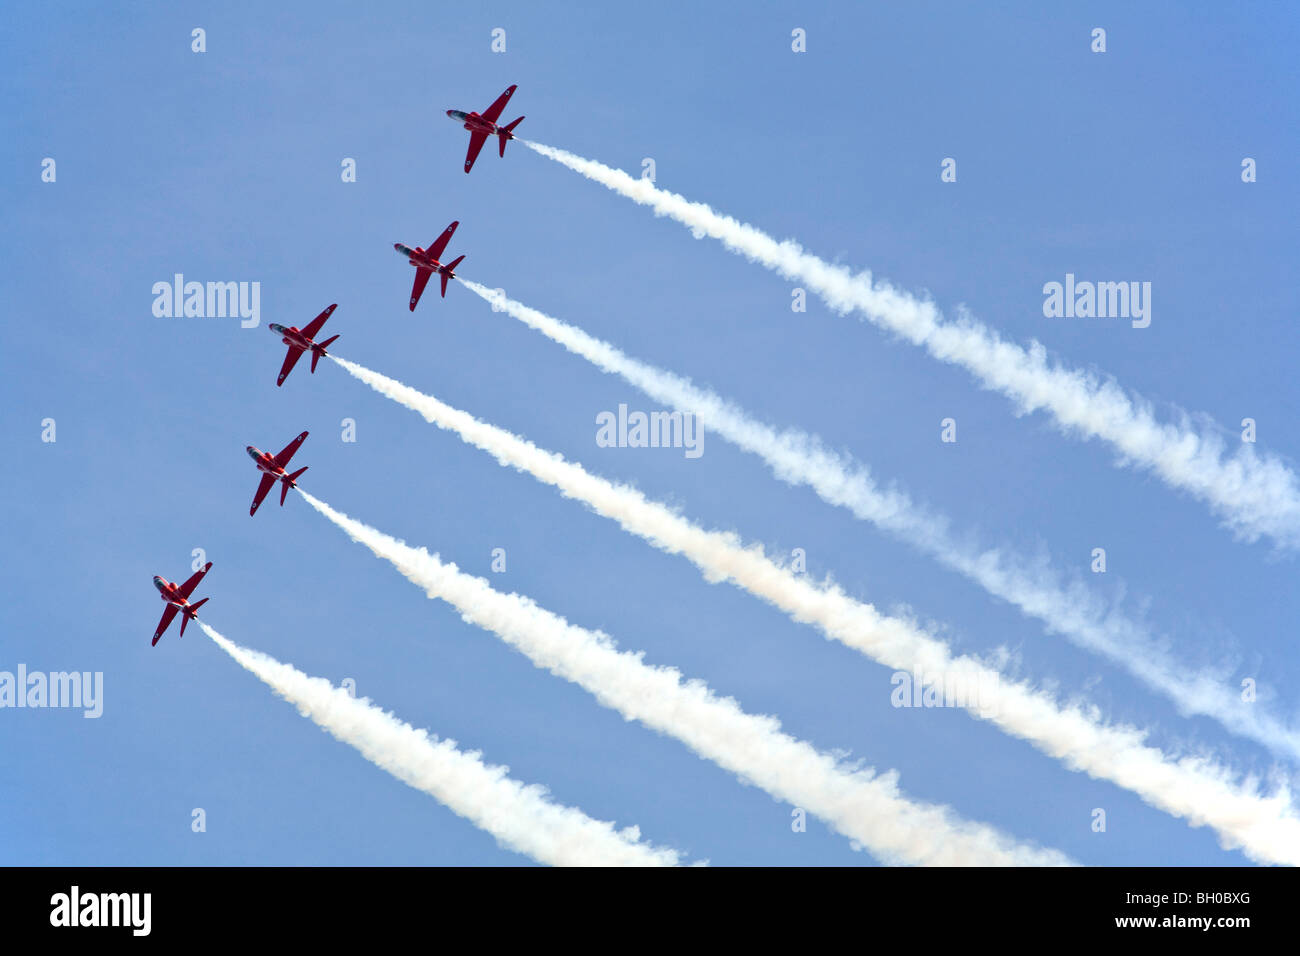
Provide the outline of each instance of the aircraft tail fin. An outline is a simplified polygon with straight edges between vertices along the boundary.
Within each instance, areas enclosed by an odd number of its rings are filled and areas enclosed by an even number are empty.
[[[197,612],[199,608],[209,600],[209,598],[205,598],[192,604],[183,616],[182,621],[180,635],[183,636],[186,624],[188,620],[197,618]]]
[[[503,158],[507,141],[512,137],[511,132],[525,117],[521,116],[516,119],[504,127],[502,127],[498,133],[499,141],[499,155]]]
[[[197,612],[200,607],[210,599],[205,598],[190,605],[182,614],[182,620],[180,630],[180,636],[183,637],[188,621],[197,617]]]
[[[292,473],[281,480],[282,485],[281,492],[281,499],[280,503],[282,507],[286,499],[289,488],[295,486],[296,481],[308,468],[304,467]]]
[[[440,272],[441,284],[441,295],[445,297],[449,279],[454,275],[454,269],[466,257],[463,255],[455,259],[445,267],[445,270]]]
[[[312,349],[312,355],[310,371],[314,375],[320,356],[327,354],[324,349],[334,342],[340,336],[336,335],[317,344],[317,348]]]

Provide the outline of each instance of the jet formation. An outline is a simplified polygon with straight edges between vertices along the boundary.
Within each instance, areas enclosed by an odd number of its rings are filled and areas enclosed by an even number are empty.
[[[499,156],[504,157],[506,143],[515,137],[512,131],[524,120],[523,115],[502,126],[497,122],[517,87],[511,84],[483,113],[446,110],[447,116],[461,125],[471,135],[463,171],[469,173],[488,138],[495,135],[499,141]],[[426,248],[412,248],[399,242],[393,246],[416,270],[408,309],[413,313],[432,275],[439,274],[441,281],[441,296],[445,297],[449,280],[456,277],[455,268],[465,259],[462,255],[444,264],[441,259],[460,221],[454,221]],[[304,354],[311,353],[311,374],[315,372],[318,362],[340,335],[316,341],[317,337],[338,305],[331,304],[302,328],[271,323],[269,328],[288,349],[276,382],[277,388],[282,385]],[[286,468],[309,434],[305,430],[273,457],[251,445],[245,447],[261,475],[249,513],[253,516],[276,482],[281,484],[280,505],[284,505],[289,488],[297,488],[297,479],[308,470],[306,466],[291,473]],[[182,584],[175,584],[160,576],[153,577],[154,585],[167,605],[152,640],[154,646],[179,612],[182,616],[181,637],[189,620],[197,619],[197,611],[208,599],[191,603],[188,599],[213,564],[209,562]]]

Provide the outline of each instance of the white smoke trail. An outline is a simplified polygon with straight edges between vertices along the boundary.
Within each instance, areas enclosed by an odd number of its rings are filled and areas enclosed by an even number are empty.
[[[747,714],[734,699],[718,697],[703,681],[687,680],[674,668],[646,665],[638,653],[619,651],[608,635],[573,625],[524,596],[497,592],[484,580],[465,573],[422,548],[414,548],[331,508],[325,503],[298,489],[311,505],[432,597],[448,602],[469,622],[496,634],[539,666],[586,689],[603,705],[685,743],[692,750],[775,797],[807,810],[887,863],[923,865],[1067,865],[1070,861],[1063,854],[1018,843],[991,827],[962,820],[946,807],[914,802],[900,795],[895,772],[881,774],[840,764],[837,760],[782,732],[776,718]]]
[[[793,429],[781,431],[754,419],[732,402],[675,374],[627,356],[611,344],[476,282],[460,279],[463,284],[494,306],[607,372],[618,375],[653,398],[686,413],[693,413],[713,432],[763,459],[781,481],[811,487],[824,501],[841,507],[910,543],[1046,625],[1049,629],[1106,658],[1174,701],[1182,713],[1211,716],[1232,731],[1295,759],[1300,757],[1300,736],[1255,703],[1244,703],[1223,676],[1187,668],[1174,659],[1145,628],[1095,599],[1076,581],[1066,585],[1054,570],[996,548],[982,549],[952,536],[946,518],[925,511],[900,490],[879,490],[865,465],[826,448],[817,436]]]
[[[457,814],[494,836],[504,846],[546,864],[576,866],[670,866],[680,864],[677,852],[644,844],[635,825],[619,831],[610,823],[592,819],[579,810],[551,802],[544,787],[523,784],[509,777],[507,767],[485,764],[478,753],[458,750],[454,741],[434,739],[363,698],[358,699],[324,679],[312,677],[261,652],[238,646],[196,618],[206,634],[235,660],[335,738],[356,748],[365,758],[408,785],[432,796]]]
[[[968,700],[967,709],[1075,769],[1133,791],[1156,808],[1187,820],[1192,826],[1212,826],[1224,847],[1237,848],[1259,861],[1300,864],[1300,824],[1284,782],[1278,782],[1272,795],[1262,794],[1254,778],[1237,783],[1230,772],[1200,755],[1174,759],[1144,742],[1146,734],[1132,727],[1105,724],[1093,708],[1061,704],[1049,693],[1003,678],[996,669],[973,657],[953,655],[945,643],[908,621],[881,615],[871,605],[854,600],[833,584],[819,586],[777,565],[758,544],[746,545],[736,534],[705,530],[634,489],[590,474],[578,465],[378,373],[333,356],[336,362],[380,393],[417,412],[437,427],[456,432],[462,440],[582,502],[664,551],[688,557],[711,582],[731,580],[744,589],[893,670],[923,675],[938,675],[967,687],[996,688],[992,715]]]
[[[1265,534],[1286,549],[1300,547],[1300,478],[1277,456],[1256,453],[1252,444],[1242,443],[1238,452],[1228,454],[1221,429],[1196,430],[1185,412],[1176,423],[1159,423],[1148,401],[1127,394],[1114,380],[1049,362],[1045,347],[1033,340],[1027,348],[1006,340],[962,311],[955,322],[946,322],[937,307],[861,272],[824,262],[791,240],[778,241],[754,227],[603,164],[538,143],[522,141],[529,148],[634,201],[689,227],[697,238],[708,234],[730,249],[792,281],[803,282],[839,314],[857,310],[875,324],[927,350],[934,358],[966,368],[984,388],[1000,392],[1013,400],[1020,415],[1046,409],[1062,431],[1111,442],[1124,462],[1140,465],[1171,485],[1205,501],[1235,534],[1250,542]]]

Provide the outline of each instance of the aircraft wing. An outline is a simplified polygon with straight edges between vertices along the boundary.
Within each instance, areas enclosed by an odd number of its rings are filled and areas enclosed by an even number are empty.
[[[277,380],[277,386],[281,386],[296,364],[304,352],[290,345]]]
[[[480,115],[489,122],[496,123],[516,88],[516,85],[511,85]]]
[[[261,479],[254,498],[250,511],[250,515],[254,514],[270,490],[275,480],[274,476],[264,474]]]
[[[165,608],[155,634],[152,640],[152,645],[156,645],[159,639],[171,623],[178,610],[177,606],[169,603]]]
[[[409,309],[413,312],[432,274],[432,270],[417,267],[415,276],[409,305]]]
[[[469,173],[486,141],[488,134],[480,131],[475,130],[470,132],[470,138],[464,170]]]
[[[274,462],[282,468],[286,466],[308,435],[308,431],[304,431],[291,442],[274,457]]]
[[[306,326],[302,331],[307,338],[314,339],[337,306],[337,304],[331,304]]]
[[[179,591],[183,597],[188,598],[193,592],[204,576],[212,566],[212,562],[207,562],[201,570],[192,575],[189,579],[179,586]]]
[[[432,242],[426,251],[429,256],[436,260],[441,261],[441,257],[449,241],[458,225],[458,221],[453,221],[444,231],[439,237]]]

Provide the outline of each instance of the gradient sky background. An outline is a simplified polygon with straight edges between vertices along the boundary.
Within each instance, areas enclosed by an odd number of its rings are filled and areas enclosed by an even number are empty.
[[[1206,413],[1235,435],[1244,416],[1258,420],[1260,450],[1297,455],[1295,289],[1300,21],[1290,4],[1208,5],[747,4],[744,16],[693,3],[592,11],[576,4],[488,4],[453,9],[318,3],[13,6],[0,45],[4,324],[0,412],[5,443],[0,669],[104,671],[105,712],[0,710],[0,864],[521,864],[525,859],[319,730],[194,630],[148,644],[162,607],[149,578],[185,579],[196,547],[216,564],[201,588],[205,620],[235,641],[357,690],[414,725],[451,738],[570,804],[715,864],[871,864],[818,820],[794,834],[789,807],[594,701],[436,603],[296,499],[246,514],[257,480],[244,445],[275,451],[305,428],[303,486],[336,507],[685,672],[816,744],[900,773],[904,792],[1095,864],[1241,864],[1247,859],[1115,786],[1079,775],[960,711],[891,708],[890,672],[730,586],[707,585],[695,569],[430,426],[327,363],[274,385],[284,350],[265,325],[303,324],[332,301],[338,353],[423,390],[781,554],[804,547],[810,569],[887,610],[909,608],[963,650],[1016,649],[1025,675],[1085,696],[1169,750],[1205,746],[1240,771],[1268,772],[1269,753],[1194,718],[875,528],[773,479],[762,464],[707,433],[699,460],[675,450],[597,448],[597,413],[657,406],[457,287],[407,312],[411,273],[390,244],[425,245],[455,218],[463,273],[719,391],[764,420],[814,431],[988,543],[1045,553],[1166,635],[1191,665],[1231,658],[1296,711],[1296,557],[1233,541],[1202,505],[1114,462],[1109,448],[1065,437],[917,350],[810,300],[805,315],[791,312],[789,283],[516,145],[500,160],[489,143],[470,177],[461,172],[467,137],[442,111],[484,109],[507,84],[520,84],[504,119],[527,114],[520,134],[635,172],[653,157],[659,184],[933,298],[949,313],[960,303],[1019,342],[1035,336],[1073,367],[1097,367],[1161,406]],[[1153,323],[1042,317],[1042,285],[1065,276],[1153,283]],[[179,272],[196,281],[260,281],[262,321],[153,317],[151,285]],[[1107,548],[1108,574],[1087,573],[1091,548]],[[940,443],[939,421],[957,418],[958,443]],[[507,574],[488,574],[494,547],[507,549]],[[957,158],[958,183],[940,183],[939,162]],[[1089,52],[1094,26],[1108,30],[1108,53]],[[1258,183],[1239,181],[1244,156],[1258,160]],[[340,182],[342,158],[357,159],[358,182]],[[207,30],[207,53],[191,53],[191,28]],[[490,52],[492,28],[507,30],[507,53]],[[807,30],[807,53],[790,51],[792,28]],[[57,160],[57,183],[40,182],[45,156]],[[194,807],[207,811],[207,833],[190,832]],[[1095,807],[1108,811],[1107,833],[1089,829]],[[45,417],[57,420],[57,443],[40,441]],[[343,418],[356,420],[356,443],[341,441]]]

